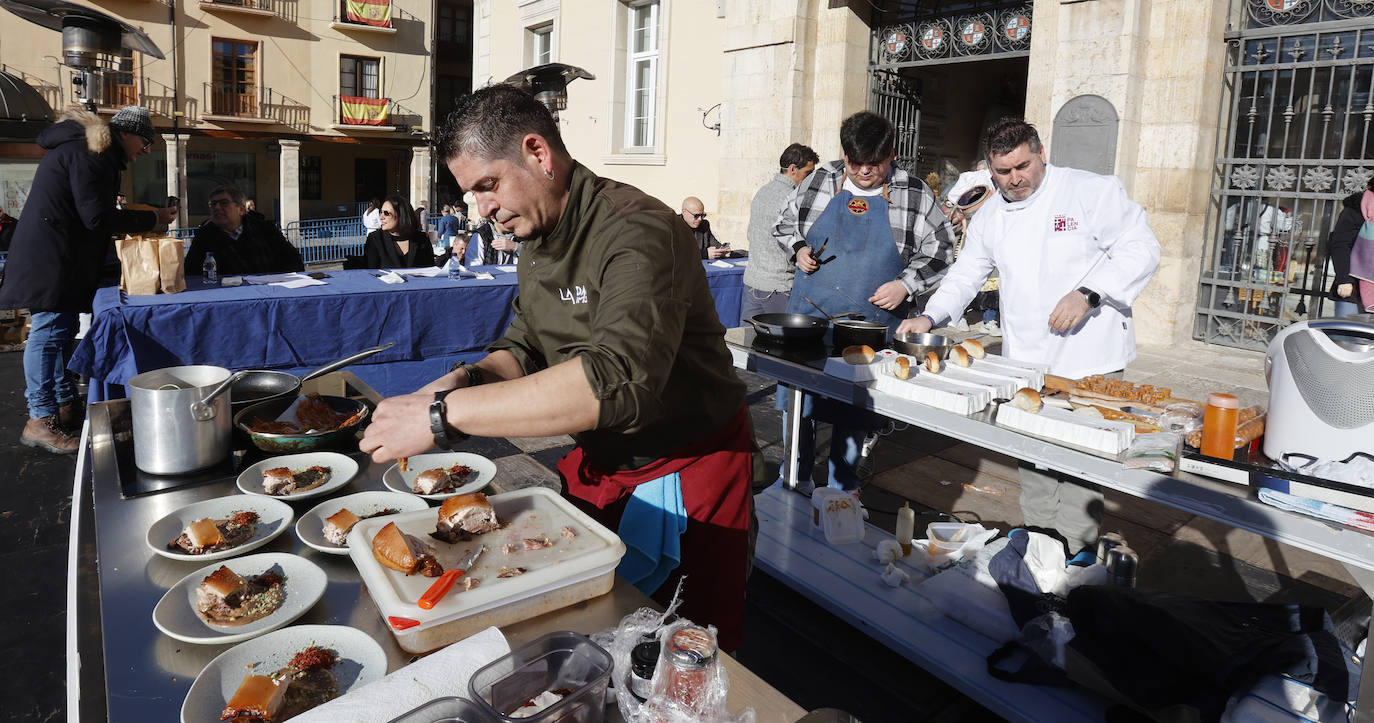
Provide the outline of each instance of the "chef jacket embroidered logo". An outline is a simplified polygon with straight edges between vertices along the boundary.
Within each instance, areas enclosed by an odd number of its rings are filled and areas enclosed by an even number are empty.
[[[1053,217],[1053,232],[1063,232],[1076,230],[1078,227],[1078,221],[1071,217],[1060,214]]]
[[[559,292],[561,300],[574,304],[584,304],[588,303],[588,297],[586,289],[584,285],[579,285],[571,289],[560,289]]]
[[[847,209],[854,215],[864,215],[869,209],[869,204],[865,199],[859,198],[853,198],[848,203]]]

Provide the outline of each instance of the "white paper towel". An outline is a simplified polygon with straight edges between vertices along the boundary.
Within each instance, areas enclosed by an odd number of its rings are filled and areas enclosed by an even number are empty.
[[[503,634],[494,626],[436,652],[377,681],[357,689],[292,719],[300,723],[372,723],[397,717],[436,698],[447,696],[469,697],[468,680],[478,669],[510,652],[510,647]]]

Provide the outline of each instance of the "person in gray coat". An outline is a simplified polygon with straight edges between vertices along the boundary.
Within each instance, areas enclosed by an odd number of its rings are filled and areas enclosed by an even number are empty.
[[[784,150],[779,159],[779,171],[770,181],[757,191],[752,201],[747,231],[750,257],[743,279],[745,287],[741,305],[741,326],[747,318],[763,313],[782,313],[788,305],[795,270],[791,249],[784,248],[772,235],[772,229],[788,196],[815,168],[819,161],[819,155],[810,147],[794,142]]]
[[[0,292],[0,309],[30,309],[31,329],[24,352],[24,370],[29,418],[21,434],[21,444],[56,453],[73,453],[79,444],[73,433],[85,407],[77,398],[75,386],[65,372],[81,312],[90,312],[105,256],[113,236],[148,231],[177,217],[175,206],[152,211],[118,209],[115,204],[121,173],[133,161],[150,151],[155,135],[147,109],[133,106],[122,109],[107,123],[97,115],[82,111],[68,113],[41,133],[36,142],[48,151],[38,165],[28,200],[15,231]]]

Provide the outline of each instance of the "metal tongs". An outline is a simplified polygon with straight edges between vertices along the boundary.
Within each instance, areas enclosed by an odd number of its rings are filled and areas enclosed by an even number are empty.
[[[819,248],[811,250],[811,255],[818,265],[823,265],[835,259],[837,255],[833,254],[829,258],[822,259],[821,257],[828,244],[828,235]]]

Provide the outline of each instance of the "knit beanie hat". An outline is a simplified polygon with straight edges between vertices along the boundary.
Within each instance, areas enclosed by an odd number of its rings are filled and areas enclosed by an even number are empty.
[[[113,130],[136,134],[142,137],[151,144],[156,136],[150,117],[149,111],[146,107],[136,106],[125,106],[119,110],[109,123],[109,127]]]

